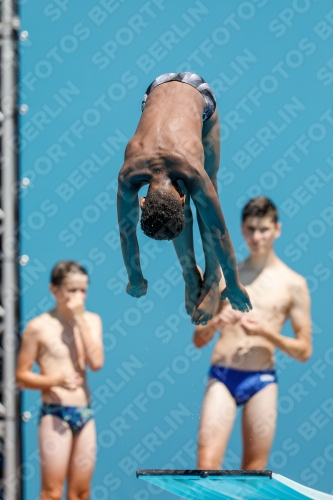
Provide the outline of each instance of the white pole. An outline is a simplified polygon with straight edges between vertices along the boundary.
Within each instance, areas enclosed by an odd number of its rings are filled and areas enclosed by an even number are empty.
[[[3,387],[5,412],[4,475],[4,500],[19,500],[20,481],[18,475],[18,449],[20,445],[18,438],[19,421],[17,408],[18,394],[15,384],[15,373],[17,342],[18,338],[17,332],[18,298],[17,261],[18,250],[17,246],[17,196],[16,192],[17,178],[17,143],[16,139],[17,107],[17,54],[16,39],[17,19],[14,0],[2,0],[1,7],[2,40],[1,55],[1,110],[3,114],[2,155],[2,208],[4,212],[4,230],[2,238],[2,296],[4,311],[3,356],[4,354]]]

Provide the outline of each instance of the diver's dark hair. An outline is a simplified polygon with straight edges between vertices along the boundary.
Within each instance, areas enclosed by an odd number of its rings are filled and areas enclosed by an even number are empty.
[[[157,240],[171,240],[177,237],[181,233],[185,226],[185,220],[184,209],[179,199],[172,193],[164,189],[149,189],[145,199],[144,205],[142,209],[141,222],[141,229],[146,235]]]
[[[65,260],[60,262],[56,263],[51,272],[51,276],[50,280],[52,284],[56,286],[60,286],[69,273],[79,273],[88,276],[86,269],[78,263],[74,261],[69,261]]]
[[[270,216],[275,224],[278,222],[278,212],[276,207],[272,201],[266,197],[262,196],[258,196],[250,200],[244,207],[242,213],[242,222],[244,222],[247,217],[260,217],[262,218],[266,216]]]

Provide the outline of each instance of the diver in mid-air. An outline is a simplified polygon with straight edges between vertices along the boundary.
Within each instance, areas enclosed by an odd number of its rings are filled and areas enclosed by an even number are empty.
[[[211,88],[201,77],[193,73],[168,73],[159,77],[148,87],[142,103],[143,112],[136,131],[126,148],[124,163],[119,173],[118,204],[118,219],[123,256],[129,279],[126,292],[138,298],[147,292],[147,283],[142,274],[136,228],[139,217],[139,203],[142,209],[141,228],[145,234],[157,240],[172,239],[182,269],[186,287],[186,309],[194,324],[205,324],[213,317],[220,297],[219,286],[222,268],[226,286],[222,293],[222,299],[229,299],[232,308],[244,312],[252,308],[249,297],[244,287],[240,284],[234,252],[220,205],[217,190],[217,175],[220,157],[220,126],[215,97]],[[189,198],[195,203],[205,258],[205,271],[203,276],[196,264],[193,237],[193,221]],[[138,191],[146,184],[150,185],[145,198],[138,199]]]

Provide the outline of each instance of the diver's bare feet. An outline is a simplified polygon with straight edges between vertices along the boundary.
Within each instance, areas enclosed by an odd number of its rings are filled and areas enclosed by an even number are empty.
[[[204,282],[202,286],[200,297],[194,309],[193,314],[191,320],[192,323],[198,325],[205,325],[215,314],[220,297],[219,286],[219,282],[207,283]]]
[[[186,311],[189,316],[192,316],[195,307],[198,300],[200,296],[203,280],[202,271],[198,265],[197,268],[191,275],[191,276],[186,279],[185,288],[185,305]]]

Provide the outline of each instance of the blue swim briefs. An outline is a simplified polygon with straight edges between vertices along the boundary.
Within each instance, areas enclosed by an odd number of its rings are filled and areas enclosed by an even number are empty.
[[[234,398],[237,405],[241,405],[247,403],[252,396],[271,383],[277,383],[277,379],[275,370],[253,371],[249,371],[237,370],[221,366],[212,365],[210,369],[209,374],[210,377],[223,383],[228,389],[231,394]]]

